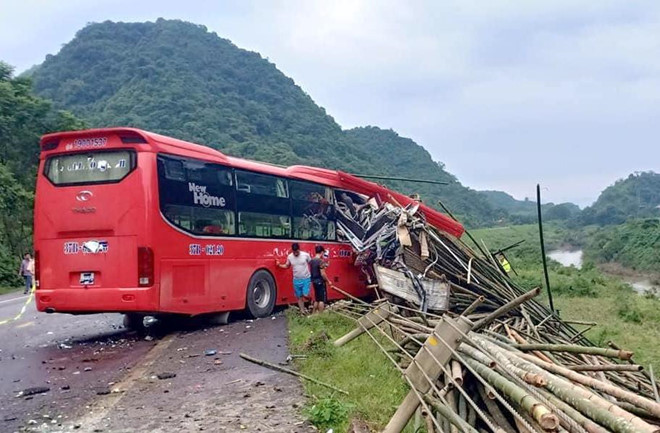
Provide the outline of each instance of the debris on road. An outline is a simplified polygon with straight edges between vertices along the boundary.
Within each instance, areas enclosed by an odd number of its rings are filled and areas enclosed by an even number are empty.
[[[175,373],[169,372],[163,372],[165,373],[160,373],[156,375],[157,378],[161,380],[163,380],[173,378],[177,376]]]
[[[111,389],[108,387],[100,387],[96,389],[96,394],[99,395],[107,395],[111,393]]]
[[[213,356],[217,354],[217,350],[213,349],[208,349],[204,352],[205,356]]]
[[[30,387],[32,388],[27,388],[22,391],[18,393],[16,397],[25,397],[40,394],[46,393],[50,391],[50,387]]]
[[[632,364],[632,352],[622,350],[611,343],[609,348],[597,348],[583,334],[535,299],[541,289],[526,290],[514,283],[489,251],[475,241],[479,254],[462,241],[429,225],[414,203],[404,208],[370,201],[356,213],[338,211],[338,226],[341,236],[352,244],[360,266],[379,299],[371,305],[359,300],[343,300],[334,304],[330,310],[356,321],[356,328],[333,343],[341,346],[366,333],[402,374],[411,389],[382,433],[400,433],[416,412],[428,432],[503,432],[536,433],[548,431],[567,431],[573,433],[633,432],[660,433],[660,402],[655,400],[656,386],[644,369],[622,367]]]

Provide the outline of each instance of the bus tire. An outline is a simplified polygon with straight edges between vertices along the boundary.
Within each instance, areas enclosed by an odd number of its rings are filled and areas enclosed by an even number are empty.
[[[255,318],[265,317],[271,314],[274,308],[276,301],[276,286],[275,281],[271,274],[264,270],[259,270],[253,274],[249,282],[247,290],[246,301],[248,312]]]

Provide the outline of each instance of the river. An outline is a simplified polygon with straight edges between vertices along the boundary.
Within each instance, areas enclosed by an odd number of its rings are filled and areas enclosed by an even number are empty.
[[[564,266],[568,267],[573,266],[580,270],[582,265],[583,255],[583,250],[555,250],[548,253],[548,257],[558,262]]]
[[[583,251],[578,249],[576,250],[561,249],[551,251],[546,255],[566,267],[573,266],[580,270],[583,262]],[[636,293],[645,294],[648,292],[660,293],[660,287],[653,285],[651,281],[647,278],[641,277],[628,277],[622,276],[620,278],[631,286]]]

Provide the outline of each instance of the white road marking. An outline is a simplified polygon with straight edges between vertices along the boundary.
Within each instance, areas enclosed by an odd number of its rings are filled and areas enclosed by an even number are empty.
[[[34,325],[35,323],[34,321],[31,321],[15,326],[15,330],[16,329],[22,328]]]
[[[0,304],[12,302],[23,299],[24,299],[29,295],[24,295],[22,296],[18,296],[20,297],[13,298],[6,300],[0,301]]]

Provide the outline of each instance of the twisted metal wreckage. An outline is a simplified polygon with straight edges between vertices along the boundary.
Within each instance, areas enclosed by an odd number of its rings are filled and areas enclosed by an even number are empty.
[[[334,342],[338,347],[366,332],[396,367],[410,386],[410,391],[383,432],[401,432],[416,413],[416,423],[425,422],[427,432],[503,432],[538,433],[548,431],[565,431],[577,433],[631,432],[660,433],[660,400],[653,376],[631,361],[633,354],[610,342],[608,348],[595,347],[584,335],[592,323],[565,321],[533,298],[541,292],[539,287],[528,292],[514,283],[487,249],[475,242],[478,253],[461,240],[431,226],[415,203],[402,207],[386,203],[379,205],[372,199],[360,206],[340,206],[338,210],[338,228],[341,235],[353,245],[359,263],[380,300],[370,304],[355,298],[334,303],[332,310],[357,321],[357,328]],[[579,332],[571,324],[587,327]]]

